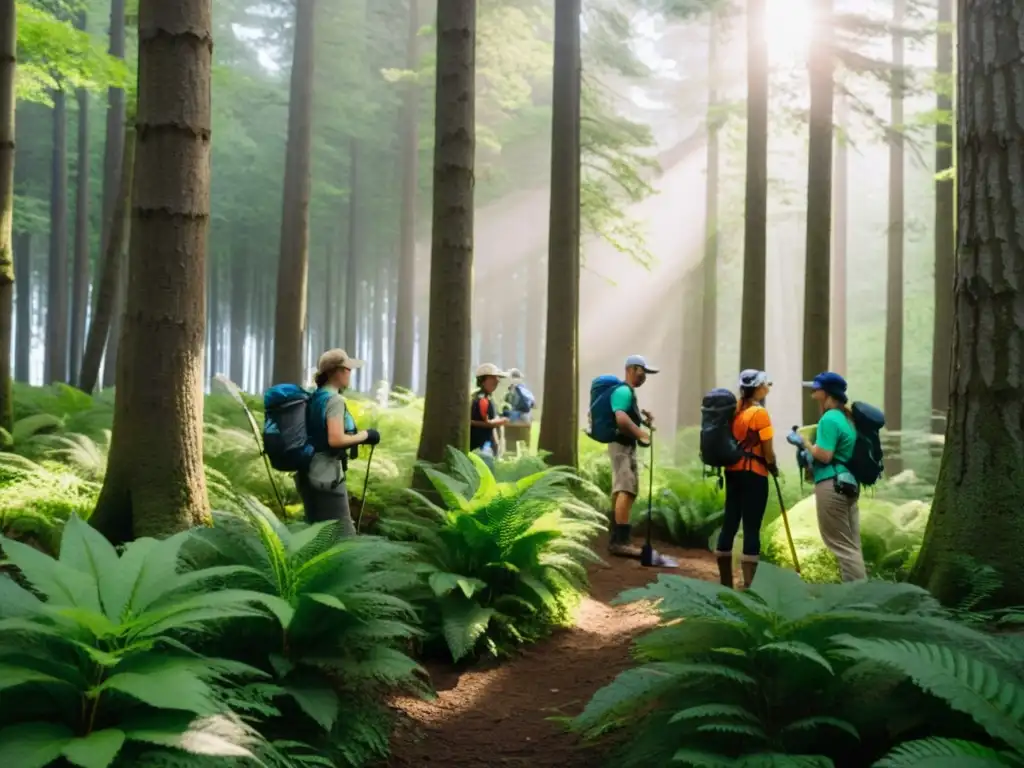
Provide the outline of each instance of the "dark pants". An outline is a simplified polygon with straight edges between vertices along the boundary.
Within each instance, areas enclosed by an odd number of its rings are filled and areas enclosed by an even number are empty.
[[[750,471],[727,471],[725,475],[725,513],[723,525],[718,540],[717,549],[721,554],[731,553],[735,537],[742,522],[743,532],[743,555],[754,558],[760,554],[760,531],[766,508],[769,492],[769,478]]]
[[[295,483],[303,504],[306,520],[309,524],[335,520],[341,522],[340,535],[346,537],[356,535],[355,526],[351,516],[347,488],[343,482],[335,491],[323,491],[313,488],[304,474],[298,472],[295,477]]]

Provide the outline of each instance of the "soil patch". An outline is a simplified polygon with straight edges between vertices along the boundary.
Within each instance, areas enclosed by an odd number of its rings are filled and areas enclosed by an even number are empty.
[[[450,768],[510,768],[552,766],[563,768],[594,768],[602,763],[602,756],[580,745],[575,737],[547,718],[576,715],[594,693],[630,665],[631,640],[657,623],[654,614],[644,606],[610,607],[609,602],[623,590],[648,584],[662,569],[644,568],[636,561],[604,556],[606,563],[590,569],[591,595],[581,604],[576,625],[524,650],[521,655],[500,663],[479,665],[462,672],[441,665],[429,668],[439,695],[432,703],[402,698],[395,705],[403,712],[392,741],[392,755],[387,765],[397,768],[410,768],[435,765]],[[712,555],[705,550],[686,550],[659,545],[659,549],[679,559],[680,567],[666,571],[708,580],[718,580],[717,568]],[[596,543],[598,553],[607,553],[605,540]]]

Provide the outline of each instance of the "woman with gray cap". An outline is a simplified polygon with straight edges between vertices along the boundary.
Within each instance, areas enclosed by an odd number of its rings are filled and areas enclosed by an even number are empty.
[[[295,479],[297,489],[302,499],[307,522],[312,523],[334,520],[341,521],[341,535],[350,536],[357,534],[351,515],[345,479],[349,451],[362,444],[375,445],[380,442],[380,434],[374,429],[356,431],[354,421],[348,411],[341,392],[349,386],[352,370],[360,368],[364,362],[350,358],[344,350],[334,349],[324,352],[319,359],[315,376],[316,390],[309,402],[307,413],[307,433],[315,452],[308,471],[297,473]]]
[[[733,546],[735,537],[741,525],[743,530],[743,548],[741,566],[745,588],[752,584],[759,560],[760,550],[760,533],[769,494],[769,474],[777,474],[776,461],[773,445],[774,431],[770,416],[763,404],[773,384],[765,371],[748,369],[741,372],[739,379],[740,398],[731,424],[733,436],[742,449],[745,457],[725,470],[725,514],[716,549],[716,554],[722,586],[733,587]]]
[[[840,374],[832,372],[823,372],[804,385],[822,408],[814,443],[802,436],[802,444],[813,460],[812,470],[819,528],[823,542],[836,556],[844,582],[867,578],[861,546],[858,502],[860,486],[845,466],[852,458],[857,435],[847,403],[847,382]]]

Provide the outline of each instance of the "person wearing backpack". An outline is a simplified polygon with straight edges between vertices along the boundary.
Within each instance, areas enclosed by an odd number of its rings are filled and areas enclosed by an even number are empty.
[[[475,375],[478,390],[473,394],[470,411],[470,426],[469,447],[470,451],[479,451],[487,461],[498,457],[499,450],[496,429],[508,423],[508,418],[498,416],[492,396],[500,379],[506,378],[506,373],[491,363],[484,363],[477,368]]]
[[[760,533],[769,495],[769,475],[778,473],[773,445],[774,431],[770,416],[763,404],[773,384],[765,371],[749,369],[741,372],[739,380],[740,397],[730,426],[732,435],[742,450],[743,457],[725,468],[725,513],[715,552],[721,584],[733,588],[733,546],[735,537],[742,524],[743,531],[743,549],[741,564],[744,586],[749,588],[755,576],[760,554]]]
[[[853,413],[848,407],[847,382],[840,374],[832,372],[823,372],[804,385],[822,408],[814,443],[802,436],[802,446],[813,459],[811,470],[813,477],[819,531],[823,541],[838,560],[843,582],[867,578],[862,550],[858,502],[860,491],[860,484],[850,469],[858,439]]]
[[[536,405],[536,401],[532,393],[526,386],[522,372],[516,368],[512,368],[508,373],[510,385],[504,397],[505,407],[503,411],[503,416],[509,419],[509,424],[529,424],[531,420],[531,412]]]
[[[295,472],[296,487],[302,499],[307,522],[313,523],[337,519],[342,525],[341,536],[353,536],[357,533],[351,515],[345,476],[350,451],[360,445],[377,445],[380,441],[380,433],[375,429],[357,431],[341,392],[349,386],[352,370],[362,367],[364,362],[350,358],[344,350],[333,349],[323,353],[319,359],[314,380],[317,388],[309,399],[306,415],[308,438],[315,451],[307,470]]]
[[[637,446],[649,447],[651,439],[649,430],[653,429],[653,418],[649,412],[640,409],[635,390],[644,384],[648,376],[658,373],[659,369],[649,364],[643,356],[633,355],[626,359],[623,380],[613,376],[601,376],[592,381],[588,434],[593,439],[607,444],[612,473],[612,500],[614,523],[609,541],[609,553],[615,556],[634,558],[640,557],[642,551],[631,543],[631,510],[639,490]]]

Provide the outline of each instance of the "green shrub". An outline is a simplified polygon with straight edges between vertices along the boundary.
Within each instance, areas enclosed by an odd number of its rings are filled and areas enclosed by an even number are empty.
[[[143,538],[127,546],[120,557],[102,535],[74,516],[65,528],[58,560],[11,539],[0,539],[6,557],[33,591],[20,586],[7,576],[0,576],[0,686],[5,704],[0,708],[0,764],[28,768],[67,764],[90,767],[153,765],[144,755],[172,752],[231,757],[249,757],[262,740],[226,703],[242,681],[264,678],[264,674],[239,662],[197,654],[189,640],[214,631],[228,618],[262,615],[256,605],[263,596],[240,590],[205,591],[211,580],[228,575],[233,569],[202,570],[181,575],[176,569],[178,551],[189,534],[182,534],[163,541]]]
[[[662,574],[656,583],[622,594],[616,603],[656,600],[661,626],[636,641],[635,652],[640,665],[619,675],[614,682],[597,692],[570,727],[592,739],[621,728],[629,738],[614,764],[628,766],[677,764],[698,766],[755,765],[869,765],[902,738],[938,735],[961,737],[988,736],[1016,748],[1024,736],[1024,689],[1014,670],[1018,649],[948,619],[928,593],[911,585],[872,581],[833,585],[809,585],[792,572],[763,563],[750,590],[739,593],[701,581]]]
[[[571,612],[586,587],[586,563],[599,561],[586,542],[605,527],[605,516],[576,499],[569,486],[580,479],[568,471],[550,468],[513,482],[499,483],[480,457],[449,449],[451,475],[429,467],[423,469],[447,507],[441,508],[414,491],[423,512],[389,515],[381,525],[390,536],[413,539],[425,563],[426,587],[419,597],[428,630],[441,639],[456,662],[482,649],[501,655],[513,646],[533,640],[571,621]]]
[[[391,720],[385,697],[397,688],[427,694],[423,670],[398,647],[418,635],[413,607],[396,595],[419,583],[411,547],[370,537],[338,540],[336,523],[287,527],[269,511],[250,500],[244,515],[215,513],[213,528],[196,530],[185,550],[186,560],[194,566],[229,568],[228,586],[261,592],[280,624],[257,623],[229,638],[236,648],[216,649],[264,670],[280,688],[284,697],[273,700],[284,716],[267,721],[262,730],[276,739],[297,739],[316,746],[328,765],[359,765],[387,755]]]

